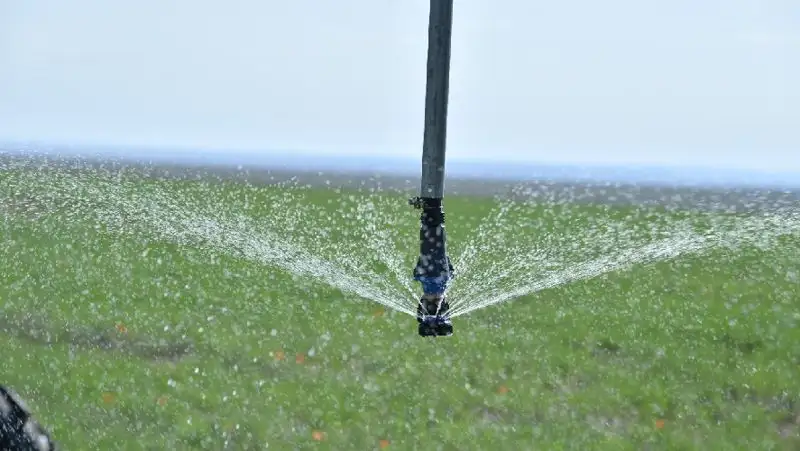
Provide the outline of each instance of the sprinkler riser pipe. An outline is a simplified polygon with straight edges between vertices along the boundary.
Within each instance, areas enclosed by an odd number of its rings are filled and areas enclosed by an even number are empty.
[[[414,272],[414,279],[421,283],[424,295],[435,296],[443,296],[452,277],[453,268],[447,254],[445,222],[445,214],[441,198],[419,198],[417,204],[422,210],[420,217],[420,229],[419,234],[420,250],[418,260]]]
[[[429,18],[425,101],[421,183],[420,190],[420,197],[441,199],[444,195],[444,180],[449,88],[449,78],[451,55],[453,0],[431,0]]]
[[[412,202],[418,208],[422,209],[420,220],[420,252],[413,278],[421,283],[425,295],[443,297],[452,275],[452,266],[447,255],[444,213],[442,202],[444,194],[445,163],[451,52],[453,9],[454,0],[430,0],[426,76],[426,84],[420,196]]]

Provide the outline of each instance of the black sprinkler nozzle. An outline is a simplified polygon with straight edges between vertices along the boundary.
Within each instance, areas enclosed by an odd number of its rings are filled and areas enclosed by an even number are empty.
[[[453,327],[449,317],[449,305],[444,297],[436,296],[423,296],[420,300],[417,310],[418,332],[420,336],[448,336],[453,334]]]
[[[453,267],[447,254],[446,247],[445,217],[441,198],[422,198],[418,197],[408,200],[411,205],[422,210],[420,218],[420,251],[418,260],[414,270],[414,279],[421,283],[424,293],[419,303],[417,314],[419,325],[419,335],[424,336],[445,336],[452,335],[453,329],[449,316],[449,305],[445,299],[445,293],[453,274]]]
[[[420,323],[418,327],[418,334],[423,337],[449,336],[453,334],[453,326],[449,323],[441,323],[436,320],[434,316],[431,320]]]

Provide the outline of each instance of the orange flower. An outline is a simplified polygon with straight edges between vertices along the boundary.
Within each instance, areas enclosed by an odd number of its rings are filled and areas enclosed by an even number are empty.
[[[665,420],[663,419],[658,419],[657,421],[656,419],[655,425],[656,429],[663,429],[665,425]]]
[[[109,404],[113,402],[115,399],[114,393],[106,392],[102,394],[102,399],[105,404]]]
[[[505,394],[509,392],[508,386],[502,385],[498,387],[497,392],[500,394]]]
[[[296,362],[297,364],[301,364],[305,362],[306,358],[304,354],[300,353],[299,352],[296,356]]]
[[[325,433],[321,431],[316,431],[316,430],[312,432],[312,436],[313,440],[317,441],[321,441],[325,440]]]
[[[285,357],[285,355],[283,351],[279,350],[274,353],[274,356],[275,360],[283,360]]]
[[[385,449],[390,445],[390,441],[386,439],[382,439],[381,441],[380,439],[379,445],[380,449]]]
[[[128,331],[127,327],[123,324],[121,323],[117,323],[116,325],[116,329],[119,333],[126,334]]]

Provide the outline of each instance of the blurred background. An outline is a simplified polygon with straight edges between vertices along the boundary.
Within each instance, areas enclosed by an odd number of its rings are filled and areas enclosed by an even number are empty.
[[[149,0],[106,2],[98,0],[0,1],[0,140],[8,144],[30,143],[81,146],[118,146],[114,152],[174,158],[202,158],[251,164],[296,159],[297,152],[317,155],[319,164],[373,167],[380,160],[390,167],[417,170],[423,123],[428,0],[257,1]],[[451,171],[459,171],[459,164],[489,160],[530,174],[543,165],[598,165],[631,168],[678,167],[671,176],[715,174],[730,179],[800,180],[800,84],[800,8],[791,0],[754,0],[641,2],[637,0],[536,2],[520,0],[461,0],[455,7],[448,157]],[[489,173],[506,172],[493,166]]]

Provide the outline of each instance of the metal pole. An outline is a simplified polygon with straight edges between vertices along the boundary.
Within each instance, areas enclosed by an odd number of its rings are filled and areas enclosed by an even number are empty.
[[[424,133],[423,142],[422,171],[420,198],[442,198],[444,193],[444,179],[446,144],[451,48],[453,0],[431,0],[429,20]]]
[[[424,336],[451,335],[453,330],[449,317],[449,306],[445,298],[445,293],[454,271],[446,251],[445,217],[443,203],[445,158],[452,24],[453,0],[431,0],[429,20],[425,115],[420,196],[410,201],[414,206],[421,209],[419,238],[420,242],[420,253],[414,272],[414,278],[421,283],[424,292],[417,309],[417,319],[419,323],[419,334]]]

